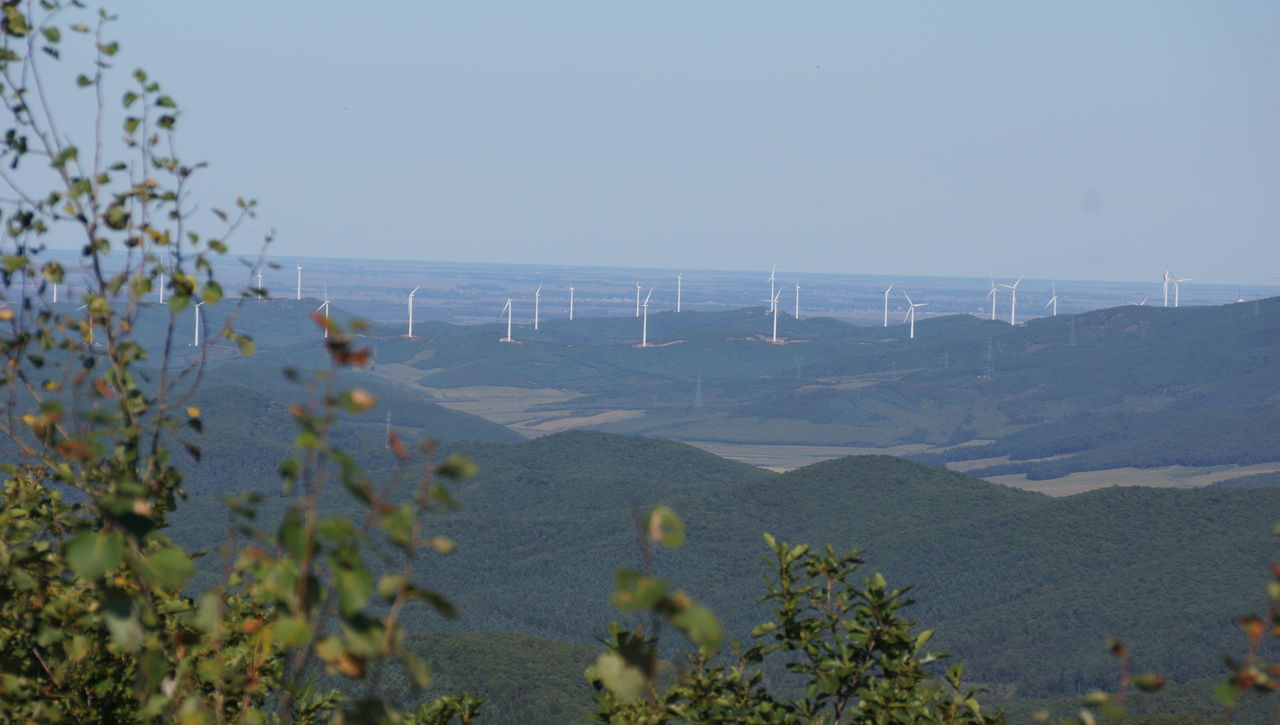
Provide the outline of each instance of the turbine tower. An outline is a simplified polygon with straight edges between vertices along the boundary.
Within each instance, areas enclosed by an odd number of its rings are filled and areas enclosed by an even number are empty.
[[[884,316],[883,325],[886,329],[888,326],[888,302],[890,293],[894,286],[893,282],[883,291],[884,301]]]
[[[408,293],[408,333],[406,337],[413,338],[413,303],[414,297],[420,286],[418,286]]]
[[[299,260],[296,267],[297,280],[296,287],[296,300],[301,300],[301,275],[302,267]]]
[[[776,296],[775,288],[776,276],[776,265],[773,265],[769,281],[771,286],[770,295],[770,300],[773,300]],[[776,305],[770,312],[776,311]]]
[[[261,271],[261,267],[259,265],[256,277],[257,281],[257,287],[258,297],[260,300],[263,296],[263,283],[262,281],[263,275]]]
[[[323,292],[324,296],[323,303],[315,310],[319,311],[323,310],[326,323],[324,327],[324,338],[327,339],[329,330],[328,322],[329,318],[329,310],[330,302],[327,295],[327,285],[326,285]]]
[[[991,301],[991,320],[995,321],[997,312],[997,305],[998,289],[992,277],[990,278],[991,287],[987,296]]]
[[[1052,306],[1052,316],[1057,316],[1057,309],[1059,298],[1056,294],[1056,283],[1052,283],[1052,296],[1045,306],[1047,308]]]
[[[772,322],[772,342],[777,344],[778,340],[777,336],[778,306],[778,300],[781,293],[781,289],[778,289],[773,297],[771,306]]]
[[[194,310],[195,323],[193,347],[200,347],[201,316],[201,312],[200,308],[206,303],[202,301],[195,304],[193,308]]]
[[[795,283],[795,309],[794,318],[799,321],[800,315],[799,316],[800,309],[800,287],[799,283]]]
[[[650,289],[642,304],[643,315],[642,330],[642,342],[641,347],[647,347],[647,315],[649,306],[649,302],[652,294],[652,289]]]
[[[1011,289],[1011,325],[1016,325],[1016,292],[1018,286],[1022,280],[1021,276],[1016,282],[1011,285],[1002,283],[999,285]]]
[[[159,303],[164,305],[165,279],[165,270],[168,265],[168,255],[166,251],[164,264],[161,266],[159,274]]]
[[[641,285],[637,280],[635,283],[636,298],[635,317],[640,317],[640,301]]]
[[[908,294],[904,291],[903,293],[908,303],[908,311],[903,321],[910,321],[909,334],[909,339],[914,339],[914,326],[916,318],[916,309],[928,305],[928,303],[913,303]]]
[[[1174,306],[1175,308],[1179,306],[1180,298],[1180,286],[1182,282],[1192,281],[1192,278],[1181,278],[1172,280],[1174,283]]]
[[[679,313],[681,311],[682,285],[683,274],[678,272],[677,279],[677,292],[675,312]]]
[[[1163,276],[1163,297],[1164,301],[1163,306],[1168,308],[1168,287],[1172,277],[1169,270],[1165,269]]]
[[[53,283],[53,298],[52,302],[57,305],[58,299],[58,284],[55,280]]]
[[[512,324],[513,302],[511,298],[508,298],[502,312],[507,314],[508,318],[507,323],[507,333],[506,337],[501,339],[500,342],[514,342],[512,335]]]
[[[574,318],[574,288],[571,283],[569,287],[569,314],[568,318],[571,322]]]
[[[541,283],[535,291],[535,305],[534,328],[536,332],[539,328],[540,306],[540,294],[542,287]]]

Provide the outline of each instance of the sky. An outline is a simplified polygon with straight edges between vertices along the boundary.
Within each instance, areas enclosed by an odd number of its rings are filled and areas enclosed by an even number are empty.
[[[145,66],[183,106],[179,140],[184,155],[211,162],[194,187],[199,199],[257,198],[262,212],[234,249],[251,255],[268,228],[277,232],[269,254],[369,258],[691,269],[785,269],[800,272],[1156,281],[1166,267],[1178,276],[1226,284],[1276,284],[1280,259],[1280,2],[1264,1],[880,2],[651,1],[647,2],[268,2],[179,2],[122,4],[112,33],[122,42],[121,67]]]

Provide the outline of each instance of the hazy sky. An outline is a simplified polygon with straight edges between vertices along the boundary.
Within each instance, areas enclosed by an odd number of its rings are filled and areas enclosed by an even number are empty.
[[[766,269],[772,264],[793,271],[1128,280],[1157,279],[1167,265],[1176,275],[1223,283],[1272,283],[1280,268],[1280,2],[1255,2],[744,2],[252,2],[122,3],[116,34],[124,44],[122,66],[145,65],[183,105],[182,149],[213,164],[197,191],[203,200],[241,193],[261,200],[263,224],[279,231],[274,254],[685,268]]]

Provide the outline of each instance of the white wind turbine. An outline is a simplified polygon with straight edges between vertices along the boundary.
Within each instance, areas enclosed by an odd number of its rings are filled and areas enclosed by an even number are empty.
[[[408,333],[406,337],[413,338],[413,305],[414,297],[420,286],[418,286],[408,293]]]
[[[883,325],[886,329],[888,326],[888,302],[890,293],[894,286],[893,282],[883,291],[884,303],[884,320]]]
[[[508,318],[507,323],[507,333],[506,337],[501,339],[500,342],[514,342],[512,335],[512,326],[513,300],[508,298],[502,312],[507,314]]]
[[[58,301],[58,282],[54,281],[53,283],[53,299],[52,301],[55,305]]]
[[[261,298],[263,297],[263,275],[261,271],[261,267],[259,265],[256,277],[257,281],[257,287],[258,297]]]
[[[1145,306],[1146,302],[1147,302],[1149,297],[1145,296],[1136,304],[1139,306]]]
[[[778,314],[778,299],[782,291],[778,288],[771,302],[771,312],[773,320],[772,325],[772,342],[777,344],[778,340],[777,334]]]
[[[909,335],[909,339],[914,339],[914,328],[916,317],[916,309],[928,305],[928,303],[913,303],[908,294],[904,291],[903,293],[908,303],[908,311],[903,321],[910,321]]]
[[[1163,297],[1164,301],[1163,306],[1168,308],[1168,289],[1169,283],[1172,279],[1170,272],[1167,268],[1163,275]]]
[[[301,300],[301,275],[302,267],[299,260],[296,267],[296,300]]]
[[[775,286],[776,278],[776,265],[773,265],[769,281],[771,286],[770,295],[770,301],[776,298]],[[776,304],[771,310],[771,314],[776,311]]]
[[[534,328],[535,332],[539,329],[540,303],[540,296],[542,285],[540,284],[535,292],[535,305]]]
[[[643,315],[642,330],[642,342],[641,347],[647,347],[647,315],[649,306],[649,302],[652,294],[652,289],[650,289],[642,304]]]
[[[795,283],[795,312],[794,316],[797,321],[800,317],[799,313],[800,311],[800,287],[799,283]]]
[[[1056,283],[1052,283],[1052,296],[1044,307],[1048,308],[1052,305],[1052,316],[1056,316],[1059,298],[1056,294]]]
[[[160,267],[158,288],[159,296],[159,303],[164,305],[165,287],[165,271],[168,266],[168,255],[166,252],[165,257],[165,263]]]
[[[329,330],[328,326],[330,302],[327,293],[327,285],[326,285],[323,292],[324,298],[322,304],[316,308],[316,312],[323,310],[326,323],[324,327],[324,338],[327,339]]]
[[[991,287],[987,296],[991,301],[991,320],[995,321],[997,312],[997,305],[998,289],[992,277],[990,278]]]
[[[200,347],[201,316],[201,312],[200,308],[206,303],[202,301],[193,306],[195,322],[193,347]]]
[[[635,317],[640,317],[640,303],[641,285],[637,280],[635,283],[636,298]]]
[[[1011,325],[1016,325],[1016,292],[1018,286],[1022,280],[1021,276],[1016,282],[1011,285],[1002,283],[999,285],[1011,289]]]
[[[1179,306],[1180,298],[1180,285],[1184,282],[1191,281],[1193,278],[1180,278],[1178,279],[1173,279],[1174,285],[1174,306],[1175,308]]]
[[[681,311],[682,285],[683,274],[678,272],[677,279],[677,292],[675,312],[679,313]]]
[[[575,289],[572,284],[569,287],[569,313],[568,318],[571,322],[574,318],[574,293]]]

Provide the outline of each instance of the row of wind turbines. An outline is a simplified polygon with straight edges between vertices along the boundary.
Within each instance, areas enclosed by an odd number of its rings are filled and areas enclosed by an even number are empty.
[[[996,283],[992,277],[986,298],[991,302],[990,320],[997,320],[999,289],[1006,288],[1010,299],[1009,324],[1017,325],[1017,293],[1023,277],[1011,283]],[[772,318],[769,342],[778,343],[778,308],[783,288],[778,285],[777,268],[775,264],[768,279],[770,286],[769,296],[762,301],[769,304],[768,316]],[[648,347],[648,312],[654,289],[650,287],[646,295],[642,283],[635,281],[635,317],[641,320],[641,347]],[[1169,307],[1169,285],[1173,284],[1173,307],[1180,307],[1180,286],[1193,278],[1177,278],[1166,269],[1163,276],[1164,307]],[[901,290],[906,302],[906,310],[902,321],[908,325],[908,339],[914,339],[917,310],[929,306],[927,302],[915,303],[906,291]],[[508,298],[498,317],[506,316],[507,330],[500,342],[516,342],[513,334],[515,298]],[[414,298],[421,285],[407,291],[407,337],[414,338]],[[541,294],[544,286],[540,283],[534,293],[533,331],[539,330],[541,319]],[[883,289],[883,327],[889,327],[889,299],[896,282]],[[1044,306],[1056,317],[1061,299],[1056,293],[1056,282],[1051,284],[1051,296]],[[684,273],[677,273],[676,278],[675,312],[681,312]],[[194,304],[195,326],[193,345],[199,346],[201,309],[204,302]],[[322,313],[328,321],[331,302],[325,285],[322,302],[314,311]],[[300,262],[296,266],[295,300],[302,300],[302,266]],[[575,288],[571,282],[568,288],[568,320],[574,320]],[[800,283],[794,283],[794,319],[800,320]],[[257,294],[265,297],[261,267],[255,273]],[[159,292],[159,302],[164,303],[163,272]],[[327,323],[322,334],[327,338],[329,330]],[[56,284],[53,291],[55,303],[58,294]],[[1138,304],[1143,305],[1148,301],[1145,297]]]

